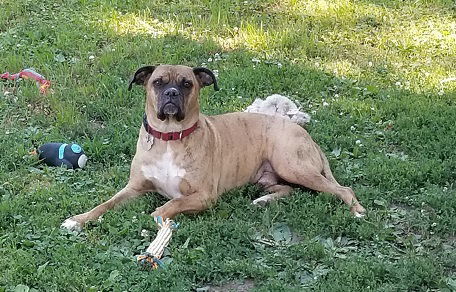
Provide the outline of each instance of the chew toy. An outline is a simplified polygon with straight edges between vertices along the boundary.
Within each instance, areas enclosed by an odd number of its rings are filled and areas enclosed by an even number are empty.
[[[8,72],[1,74],[0,75],[0,79],[12,80],[13,81],[17,80],[21,78],[26,79],[30,79],[28,78],[35,80],[39,88],[40,92],[40,93],[44,94],[46,93],[48,88],[50,87],[51,83],[50,81],[45,79],[44,77],[33,70],[31,69],[25,69],[20,72],[15,74],[11,74]]]
[[[55,143],[46,143],[38,148],[39,159],[44,161],[47,165],[54,166],[60,166],[64,165],[69,168],[75,169],[76,168],[82,168],[86,165],[87,157],[84,153],[83,149],[77,144]]]
[[[145,266],[149,266],[155,269],[164,266],[161,260],[165,247],[169,244],[172,235],[172,231],[178,227],[178,225],[168,218],[163,221],[162,216],[158,216],[153,218],[159,227],[159,230],[156,237],[149,246],[144,254],[137,256],[137,261],[140,265]]]

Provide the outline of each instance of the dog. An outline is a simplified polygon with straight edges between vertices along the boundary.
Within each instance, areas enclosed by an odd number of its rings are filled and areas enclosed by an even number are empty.
[[[362,216],[365,212],[364,207],[360,204],[351,188],[340,185],[333,176],[327,159],[319,147],[312,139],[305,129],[285,118],[255,113],[236,112],[214,116],[206,116],[200,112],[199,97],[201,88],[212,85],[218,90],[217,80],[212,71],[206,68],[194,68],[178,65],[143,66],[137,70],[129,85],[130,91],[133,84],[144,85],[146,92],[145,113],[137,142],[136,151],[131,164],[130,177],[127,185],[110,199],[87,212],[67,219],[62,223],[62,227],[74,230],[80,230],[86,222],[96,219],[107,211],[122,202],[148,192],[157,192],[170,200],[156,209],[151,215],[172,218],[181,213],[197,213],[207,209],[214,205],[221,194],[231,189],[250,183],[259,184],[269,193],[254,200],[254,204],[262,205],[290,194],[292,187],[297,185],[320,192],[332,193],[348,205],[355,216]]]

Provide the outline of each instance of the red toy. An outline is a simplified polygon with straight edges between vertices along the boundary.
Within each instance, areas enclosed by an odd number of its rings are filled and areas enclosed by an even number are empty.
[[[46,93],[48,88],[50,87],[51,83],[50,81],[45,79],[44,77],[33,70],[31,69],[25,69],[20,72],[15,74],[11,74],[8,72],[1,74],[0,75],[0,79],[12,80],[16,80],[20,78],[28,79],[29,78],[34,79],[39,87],[40,93],[44,94]]]

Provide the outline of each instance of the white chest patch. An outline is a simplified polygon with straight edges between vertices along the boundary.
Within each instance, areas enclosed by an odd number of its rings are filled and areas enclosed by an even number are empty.
[[[179,189],[180,183],[186,172],[183,168],[179,167],[173,160],[173,152],[169,147],[166,152],[163,154],[162,158],[149,165],[143,165],[141,169],[144,175],[148,180],[152,181],[156,188],[159,193],[164,196],[170,199],[181,197],[182,195]]]

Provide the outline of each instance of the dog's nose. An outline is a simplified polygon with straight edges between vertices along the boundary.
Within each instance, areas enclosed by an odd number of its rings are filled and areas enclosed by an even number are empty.
[[[175,88],[169,88],[164,91],[164,95],[168,96],[169,97],[174,97],[179,95],[181,93]]]

